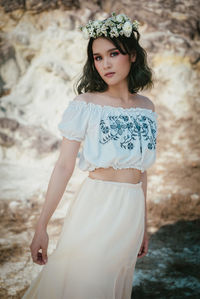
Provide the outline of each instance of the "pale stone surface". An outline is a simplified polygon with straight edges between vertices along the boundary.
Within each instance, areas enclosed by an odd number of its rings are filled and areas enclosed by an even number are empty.
[[[95,1],[90,3],[81,1],[79,10],[64,10],[60,8],[65,6],[60,0],[59,9],[46,11],[41,1],[25,1],[27,10],[23,11],[23,6],[5,5],[4,10],[11,12],[7,15],[2,8],[0,12],[0,23],[2,43],[0,50],[0,90],[1,94],[0,111],[0,134],[1,146],[0,153],[1,163],[0,182],[1,204],[0,215],[3,220],[0,244],[3,252],[11,250],[10,259],[1,265],[1,283],[8,293],[4,298],[17,295],[39,272],[41,267],[32,263],[28,246],[33,236],[33,229],[44,198],[50,176],[59,153],[60,137],[57,127],[60,117],[68,103],[74,97],[73,84],[80,74],[86,58],[86,43],[77,27],[93,18],[105,19],[110,9],[124,12],[141,22],[141,44],[147,50],[149,62],[155,73],[155,88],[151,91],[144,91],[140,93],[146,95],[155,103],[158,119],[157,162],[149,171],[148,184],[148,200],[158,204],[170,199],[174,194],[187,195],[195,202],[199,200],[199,142],[199,129],[200,95],[199,84],[200,74],[198,49],[200,45],[197,17],[198,1],[180,1],[174,5],[169,1],[146,1],[142,4],[138,1],[120,1],[120,3],[100,0],[101,9]],[[168,287],[174,279],[165,277],[165,270],[170,262],[176,258],[176,251],[170,249],[171,244],[169,240],[161,242],[158,235],[148,253],[146,270],[139,261],[141,268],[136,271],[134,286],[139,285],[141,281],[161,281]],[[62,223],[74,193],[87,174],[76,168],[69,182],[65,193],[52,217],[48,230],[51,238],[48,249],[50,254],[55,247]],[[194,286],[194,289],[200,287],[194,277],[189,280],[177,279],[175,288]],[[194,263],[192,253],[199,248],[186,248],[179,255],[180,259],[188,258],[188,262]],[[159,233],[153,218],[148,232],[154,234]],[[20,248],[24,248],[23,254],[20,254]]]

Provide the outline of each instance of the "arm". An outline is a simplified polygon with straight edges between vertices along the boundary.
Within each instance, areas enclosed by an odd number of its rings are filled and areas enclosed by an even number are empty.
[[[142,182],[142,188],[144,193],[145,199],[145,231],[147,234],[147,171],[144,171],[142,174],[141,180]],[[155,106],[153,102],[148,98],[147,98],[149,101],[151,105],[150,108],[150,110],[151,108],[154,113],[155,111]]]
[[[145,199],[145,232],[147,232],[147,171],[144,171],[142,174],[141,178],[142,184],[142,188],[144,193]],[[153,102],[148,98],[147,97],[145,98],[149,101],[150,105],[150,110],[151,108],[154,113],[155,111],[155,106]]]
[[[145,224],[144,230],[144,234],[142,244],[140,248],[140,250],[138,254],[138,258],[140,258],[146,255],[148,251],[148,244],[149,240],[148,240],[147,223],[147,171],[144,171],[142,174],[141,179],[142,183],[142,187],[144,195],[145,201],[145,215],[144,226]],[[151,106],[150,109],[155,112],[155,106],[153,102],[147,98],[150,102]]]
[[[68,182],[73,172],[75,165],[77,155],[80,145],[80,141],[70,140],[64,137],[61,146],[60,154],[58,159],[53,170],[49,183],[41,213],[37,222],[34,236],[32,242],[30,246],[32,258],[35,263],[42,265],[46,263],[48,258],[47,255],[48,242],[49,240],[48,235],[46,231],[47,225],[59,202],[62,197],[65,190]],[[42,248],[42,253],[38,252]]]
[[[147,233],[147,202],[146,204],[147,198],[147,171],[144,171],[142,174],[141,178],[142,184],[142,188],[144,193],[145,199],[145,230]]]
[[[48,187],[45,198],[45,201],[41,213],[36,226],[36,230],[41,228],[46,229],[49,221],[52,215],[57,207],[59,202],[61,199],[66,188],[66,186],[73,173],[74,168],[78,151],[81,143],[76,141],[67,139],[63,137],[63,140],[61,145],[60,154],[54,168],[49,182]]]
[[[142,182],[142,188],[144,193],[145,201],[145,224],[143,240],[141,245],[140,250],[138,254],[138,258],[145,256],[148,250],[148,241],[147,224],[147,209],[146,205],[147,185],[147,171],[144,171],[142,174],[141,180]]]

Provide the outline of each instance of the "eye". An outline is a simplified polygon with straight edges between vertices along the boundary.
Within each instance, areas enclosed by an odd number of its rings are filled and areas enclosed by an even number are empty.
[[[111,52],[110,56],[111,54],[111,57],[115,57],[115,56],[119,55],[119,52],[115,51],[116,52]],[[99,61],[98,57],[99,58],[101,59],[101,56],[96,56],[94,59],[97,61]],[[114,55],[113,56],[113,54],[114,54]]]
[[[112,52],[111,55],[114,54],[114,56],[116,56],[120,53],[118,52]]]
[[[98,58],[101,56],[97,56],[96,55],[95,60],[98,61]]]

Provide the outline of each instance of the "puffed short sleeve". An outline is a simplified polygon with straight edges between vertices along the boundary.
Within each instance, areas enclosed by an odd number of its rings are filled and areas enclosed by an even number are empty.
[[[87,107],[87,103],[79,100],[73,100],[71,101],[70,101],[62,116],[62,118],[59,124],[58,123],[58,128],[61,133],[62,136],[67,138],[71,140],[82,141],[83,141],[86,133],[89,117],[89,111]]]

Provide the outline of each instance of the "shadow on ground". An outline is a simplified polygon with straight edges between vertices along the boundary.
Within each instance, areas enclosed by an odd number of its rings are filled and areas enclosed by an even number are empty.
[[[200,240],[199,236],[200,226],[200,218],[198,217],[200,209],[200,201],[192,199],[187,196],[175,196],[159,204],[150,203],[148,211],[151,211],[151,218],[155,226],[162,222],[169,222],[163,225],[154,233],[149,235],[149,245],[148,254],[144,257],[137,260],[135,274],[135,280],[132,292],[132,299],[166,299],[200,298]],[[175,218],[180,220],[175,221]]]

